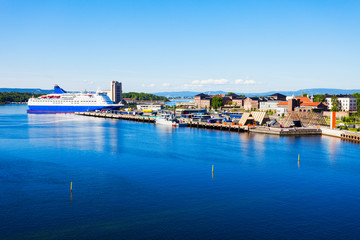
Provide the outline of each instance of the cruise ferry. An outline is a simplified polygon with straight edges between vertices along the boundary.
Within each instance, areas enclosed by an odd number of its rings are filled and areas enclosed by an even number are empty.
[[[55,85],[53,94],[43,95],[37,98],[30,98],[28,102],[28,113],[69,113],[90,111],[103,110],[112,110],[118,108],[123,105],[113,103],[106,93],[98,91],[95,93],[68,93],[57,85]]]

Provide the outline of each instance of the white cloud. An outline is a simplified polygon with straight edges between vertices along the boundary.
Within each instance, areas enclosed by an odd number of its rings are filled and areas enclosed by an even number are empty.
[[[247,80],[240,79],[236,79],[235,82],[235,84],[239,84],[248,85],[255,84],[257,83],[253,80],[251,80],[245,79]]]
[[[244,83],[246,85],[254,84],[257,83],[253,80],[245,80]]]
[[[241,79],[229,80],[225,78],[217,79],[198,80],[194,80],[190,83],[188,83],[184,84],[184,89],[203,89],[210,90],[212,89],[219,90],[219,87],[224,90],[225,89],[233,89],[234,85],[251,85],[256,84],[256,81],[247,79],[247,77],[243,78],[245,79]]]
[[[242,79],[236,79],[235,82],[235,84],[241,84],[245,81]]]
[[[169,87],[170,85],[170,83],[163,83],[162,86],[165,87]]]
[[[199,84],[184,84],[184,88],[187,89],[200,88],[204,86],[200,84]]]
[[[196,80],[192,81],[192,84],[196,84],[203,85],[207,84],[212,85],[212,84],[217,85],[221,85],[226,84],[230,81],[227,79],[224,78],[220,79],[214,79],[200,80]]]
[[[145,87],[145,84],[141,84],[142,87]]]
[[[153,83],[148,86],[150,87],[155,87],[155,84]]]

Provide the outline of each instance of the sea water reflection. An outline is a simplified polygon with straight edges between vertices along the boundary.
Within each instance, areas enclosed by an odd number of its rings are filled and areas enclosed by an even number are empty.
[[[0,222],[0,235],[2,239],[227,239],[350,239],[359,235],[360,195],[360,152],[359,145],[327,137],[283,137],[255,134],[225,132],[191,128],[168,128],[146,123],[76,116],[67,114],[51,115],[27,115],[25,106],[6,106],[0,108]],[[69,193],[70,182],[73,182],[73,195]],[[212,165],[214,165],[214,176],[212,179]]]
[[[109,148],[113,151],[118,151],[117,146],[119,142],[117,137],[118,129],[115,127],[118,121],[101,119],[102,118],[91,119],[71,114],[28,114],[29,136],[32,144],[37,144],[41,145],[46,144],[52,146],[78,149],[83,150],[90,150],[103,151],[107,148]]]

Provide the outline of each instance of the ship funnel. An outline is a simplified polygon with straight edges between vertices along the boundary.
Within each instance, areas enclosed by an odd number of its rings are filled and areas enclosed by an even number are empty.
[[[55,85],[54,88],[54,94],[59,94],[68,93],[66,91],[61,88],[57,85]]]

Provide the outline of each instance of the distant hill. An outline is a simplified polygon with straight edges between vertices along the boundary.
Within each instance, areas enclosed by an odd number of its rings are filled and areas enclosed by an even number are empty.
[[[315,94],[313,95],[322,94],[330,94],[328,95],[337,94],[351,94],[355,93],[360,92],[360,89],[350,89],[352,90],[346,89],[335,89],[319,88],[316,88],[312,89],[303,89],[295,91],[275,91],[259,93],[242,93],[245,94],[247,96],[266,96],[271,95],[275,93],[280,93],[287,96],[290,96],[294,94],[296,96],[301,95],[303,92],[304,94],[306,93],[310,95]]]
[[[271,95],[275,93],[279,93],[288,96],[290,96],[294,94],[295,96],[300,95],[303,93],[305,94],[306,93],[311,95],[314,94],[314,95],[319,94],[351,94],[359,92],[360,94],[360,89],[335,89],[319,88],[316,88],[312,89],[302,89],[294,91],[272,91],[268,92],[250,93],[236,93],[240,95],[245,95],[250,97],[255,96],[266,96]],[[169,97],[192,97],[200,93],[202,92],[200,92],[184,91],[182,92],[162,92],[154,93],[155,95]],[[205,92],[202,93],[205,93],[211,95],[221,94],[225,94],[228,92],[220,91],[209,91]]]
[[[43,94],[48,94],[53,93],[53,90],[34,89],[18,88],[0,88],[0,92],[15,92],[26,93]]]

